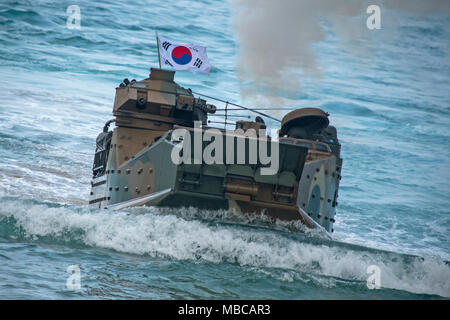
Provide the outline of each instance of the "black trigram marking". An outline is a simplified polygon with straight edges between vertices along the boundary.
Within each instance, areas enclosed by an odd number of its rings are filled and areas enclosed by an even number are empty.
[[[173,67],[173,66],[166,58],[165,63],[165,64],[170,66]]]
[[[193,65],[194,66],[198,68],[200,68],[203,62],[198,58],[197,58]]]
[[[167,51],[168,49],[171,45],[169,42],[165,41],[164,41],[162,45],[165,50]]]

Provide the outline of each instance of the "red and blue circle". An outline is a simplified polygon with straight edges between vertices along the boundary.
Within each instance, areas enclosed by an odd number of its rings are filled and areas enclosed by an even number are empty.
[[[171,55],[174,62],[180,65],[185,65],[189,63],[192,59],[192,54],[190,50],[187,47],[183,46],[176,46],[172,51]]]

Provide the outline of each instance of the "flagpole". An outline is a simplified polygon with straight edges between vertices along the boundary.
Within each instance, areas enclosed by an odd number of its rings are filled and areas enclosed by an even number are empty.
[[[161,66],[160,54],[159,45],[159,40],[157,31],[155,31],[156,38],[157,42],[158,56],[159,68],[162,69]]]

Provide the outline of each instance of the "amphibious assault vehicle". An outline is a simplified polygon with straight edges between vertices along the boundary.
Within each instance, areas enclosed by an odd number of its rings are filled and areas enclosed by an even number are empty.
[[[106,122],[102,132],[97,136],[89,205],[96,208],[121,209],[136,206],[191,207],[214,210],[219,209],[232,210],[236,214],[259,214],[268,217],[270,221],[298,221],[308,228],[322,228],[329,232],[333,232],[342,162],[336,128],[329,124],[328,113],[316,108],[304,108],[291,111],[284,116],[276,136],[267,136],[265,122],[261,116],[272,117],[258,111],[217,99],[225,104],[223,128],[212,127],[208,115],[218,116],[218,108],[204,100],[205,95],[198,95],[174,82],[175,71],[152,68],[149,78],[139,81],[125,79],[116,90],[113,112],[115,118]],[[259,114],[254,121],[243,121],[229,122],[228,105],[233,105]],[[272,164],[256,156],[263,154],[264,149],[272,158]],[[111,131],[108,127],[115,122],[115,128]],[[209,160],[201,157],[209,152]],[[215,142],[214,146],[208,145],[208,141]]]

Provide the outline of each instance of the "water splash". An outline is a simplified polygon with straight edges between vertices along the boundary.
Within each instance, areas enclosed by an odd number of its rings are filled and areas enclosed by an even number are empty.
[[[436,294],[450,298],[450,266],[437,257],[423,258],[388,252],[314,238],[301,238],[288,234],[243,226],[219,223],[216,219],[192,220],[183,217],[193,217],[193,209],[178,209],[171,214],[165,209],[151,208],[119,212],[99,211],[90,211],[84,207],[75,207],[41,203],[8,198],[3,198],[0,213],[0,228],[2,237],[50,243],[62,243],[72,246],[85,246],[108,249],[120,252],[157,258],[236,264],[247,267],[274,268],[303,272],[319,276],[364,282],[368,278],[367,267],[376,264],[381,270],[381,287],[403,290],[416,293]],[[289,276],[284,281],[292,281]]]

